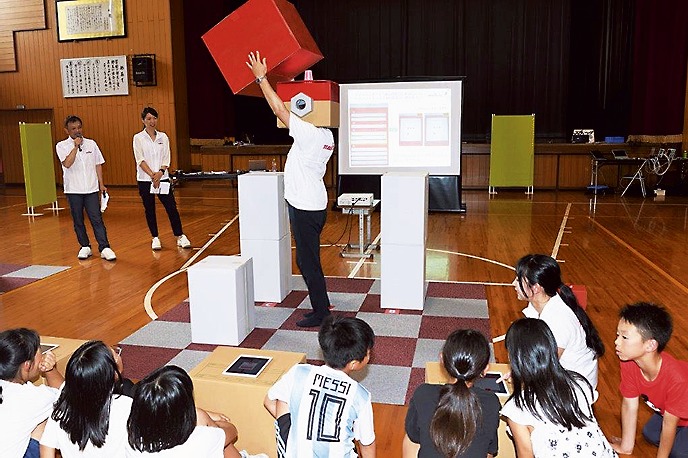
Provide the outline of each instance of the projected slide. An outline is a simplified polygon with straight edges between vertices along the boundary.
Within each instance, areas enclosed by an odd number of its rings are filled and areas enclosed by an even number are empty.
[[[342,93],[340,106],[342,123],[340,127],[339,164],[340,173],[364,174],[371,173],[382,173],[392,170],[424,171],[458,175],[460,167],[460,137],[461,81],[440,81],[434,82],[349,84],[340,86]]]
[[[355,152],[352,156],[352,160],[355,166],[383,166],[388,164],[388,117],[387,108],[383,106],[378,107],[370,106],[365,107],[353,107],[350,111],[350,138],[352,143],[352,147]]]

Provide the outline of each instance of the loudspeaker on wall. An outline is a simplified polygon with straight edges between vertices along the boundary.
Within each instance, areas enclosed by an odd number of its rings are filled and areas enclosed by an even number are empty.
[[[136,86],[153,86],[157,85],[156,78],[156,69],[155,54],[141,54],[132,56],[131,60],[132,62],[133,80]]]

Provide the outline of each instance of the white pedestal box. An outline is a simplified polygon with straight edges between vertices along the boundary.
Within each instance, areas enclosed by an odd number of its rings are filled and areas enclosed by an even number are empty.
[[[424,245],[401,245],[387,244],[383,242],[381,246],[381,309],[423,310],[427,288],[427,283],[425,279],[425,259],[426,251]]]
[[[242,256],[249,256],[253,258],[254,294],[255,300],[263,302],[281,302],[291,291],[292,256],[287,203],[284,198],[284,175],[280,172],[252,172],[238,176],[240,247]]]
[[[255,309],[253,289],[253,271],[251,258],[240,256],[209,256],[187,269],[188,280],[192,342],[196,343],[238,346],[255,327]]]
[[[427,288],[425,277],[426,266],[425,259],[427,228],[428,200],[428,175],[424,173],[390,172],[382,176],[381,211],[381,308],[423,310]]]
[[[381,223],[382,243],[387,244],[412,245],[425,244],[427,235],[428,197],[428,177],[427,173],[407,172],[390,172],[382,175],[381,188]]]
[[[250,172],[238,176],[239,225],[240,239],[268,240],[279,240],[285,235],[290,234],[287,203],[284,198],[284,174],[280,172]]]
[[[241,240],[241,256],[252,257],[254,268],[254,300],[262,302],[281,302],[291,291],[292,274],[291,257],[291,237],[287,235],[279,240]],[[277,262],[276,259],[288,259],[291,263]],[[256,264],[262,267],[256,270]]]

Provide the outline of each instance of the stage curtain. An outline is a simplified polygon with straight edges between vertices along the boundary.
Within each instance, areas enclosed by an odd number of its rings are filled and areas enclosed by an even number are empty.
[[[672,0],[636,0],[636,15],[634,39],[633,61],[632,106],[629,133],[635,136],[650,136],[656,138],[671,138],[683,132],[684,109],[686,86],[686,65],[688,61],[688,2]]]
[[[569,24],[570,7],[568,0],[533,1],[529,0],[410,0],[388,1],[294,0],[295,4],[326,58],[313,68],[315,77],[347,82],[421,76],[466,76],[463,113],[463,139],[469,142],[489,139],[492,113],[508,115],[537,113],[539,137],[561,137],[565,129],[565,88],[568,84]]]
[[[426,76],[466,76],[463,113],[463,141],[488,141],[491,114],[508,115],[537,113],[536,140],[569,141],[574,128],[594,128],[597,138],[647,132],[642,123],[668,124],[662,119],[683,119],[666,111],[664,90],[681,91],[670,100],[681,112],[685,94],[687,1],[665,0],[292,0],[326,58],[312,68],[316,79],[329,79],[340,83]],[[250,135],[256,143],[290,143],[285,130],[274,127],[274,117],[263,100],[251,97],[233,96],[201,42],[200,35],[245,1],[241,0],[205,0],[201,9],[193,2],[184,2],[187,50],[187,64],[191,137],[206,138]],[[663,78],[668,75],[684,82],[680,89],[673,79],[665,87]],[[646,63],[640,63],[638,49],[645,49]],[[657,74],[650,81],[648,71]],[[672,127],[672,134],[681,132]]]

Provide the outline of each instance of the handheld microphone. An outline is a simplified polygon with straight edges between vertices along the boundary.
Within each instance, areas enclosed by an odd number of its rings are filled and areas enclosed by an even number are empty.
[[[78,147],[78,151],[81,152],[82,150],[82,148],[80,144]],[[82,134],[78,134],[77,136],[78,138],[82,138]]]

